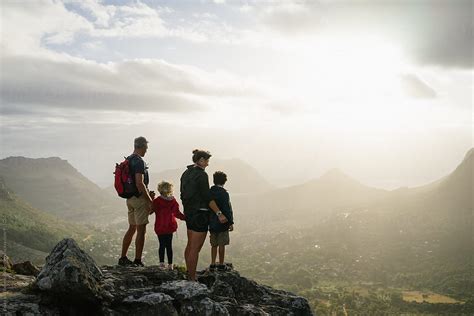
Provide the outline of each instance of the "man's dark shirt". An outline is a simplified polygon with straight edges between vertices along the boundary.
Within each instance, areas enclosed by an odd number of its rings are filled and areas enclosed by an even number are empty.
[[[128,157],[130,169],[130,174],[133,175],[134,182],[136,174],[143,174],[144,176],[144,183],[147,188],[148,188],[149,181],[148,168],[142,157],[136,154],[133,154]],[[134,196],[139,197],[140,195],[139,193]],[[137,187],[137,192],[138,192],[138,188]]]

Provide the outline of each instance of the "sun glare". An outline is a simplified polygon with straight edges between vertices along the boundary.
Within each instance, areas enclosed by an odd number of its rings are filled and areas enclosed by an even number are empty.
[[[348,38],[341,36],[322,37],[309,43],[302,44],[298,47],[297,58],[293,59],[295,73],[293,75],[294,80],[287,88],[307,106],[305,107],[323,121],[326,126],[350,128],[375,129],[386,129],[388,121],[392,125],[405,119],[403,112],[400,107],[408,106],[407,100],[403,92],[400,88],[400,75],[410,71],[410,65],[400,48],[393,44],[376,37],[366,36],[352,36]]]

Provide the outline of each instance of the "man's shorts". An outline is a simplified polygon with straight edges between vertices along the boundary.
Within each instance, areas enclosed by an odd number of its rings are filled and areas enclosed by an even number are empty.
[[[210,240],[211,246],[215,247],[218,246],[222,246],[229,245],[230,239],[229,234],[229,230],[222,232],[211,232],[210,235]]]
[[[207,211],[197,210],[195,211],[189,211],[184,213],[186,217],[185,221],[186,221],[187,230],[188,229],[197,232],[207,232],[208,230],[209,223],[210,219],[210,211]]]
[[[128,221],[130,225],[143,225],[149,223],[148,219],[150,207],[149,209],[149,201],[143,195],[138,198],[134,196],[128,199],[126,203],[128,208]]]

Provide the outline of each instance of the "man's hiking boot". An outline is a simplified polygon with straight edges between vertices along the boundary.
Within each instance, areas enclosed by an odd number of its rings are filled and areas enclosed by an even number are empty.
[[[138,259],[135,259],[132,264],[137,267],[144,267],[144,265],[142,261]]]
[[[134,263],[130,260],[125,256],[125,257],[120,258],[118,262],[118,265],[123,266],[129,266],[133,264]]]

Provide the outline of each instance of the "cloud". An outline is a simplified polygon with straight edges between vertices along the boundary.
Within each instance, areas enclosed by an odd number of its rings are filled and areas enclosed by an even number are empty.
[[[63,2],[50,0],[39,0],[32,2],[20,2],[10,1],[2,2],[2,24],[4,28],[1,46],[3,54],[29,54],[40,51],[45,51],[50,45],[73,45],[79,37],[95,41],[110,38],[171,38],[200,43],[211,41],[217,41],[228,42],[231,37],[232,30],[226,23],[209,14],[191,17],[184,19],[178,17],[172,8],[157,6],[152,7],[140,1],[121,5],[107,5],[94,0],[74,1],[67,0]]]
[[[413,1],[390,1],[369,0],[358,2],[341,1],[307,2],[299,2],[293,3],[281,2],[271,5],[267,4],[258,6],[260,23],[280,34],[290,36],[297,34],[305,34],[310,36],[324,32],[328,34],[341,33],[370,33],[381,34],[386,38],[404,47],[405,51],[419,64],[459,68],[470,68],[474,67],[473,54],[473,2],[469,0],[446,1],[440,0],[427,1],[423,0]]]
[[[44,0],[23,2],[7,1],[2,2],[2,26],[3,28],[1,45],[2,55],[7,54],[29,54],[44,50],[42,46],[43,42],[52,44],[69,43],[73,41],[74,35],[80,32],[84,32],[91,31],[93,27],[87,19],[73,12],[68,11],[62,3]]]
[[[296,3],[290,2],[283,2],[266,6],[260,11],[259,18],[263,23],[265,25],[289,36],[301,33],[305,33],[316,30],[322,26],[322,17],[318,9],[320,7],[318,3],[308,4],[297,2]]]
[[[261,94],[257,87],[243,83],[233,76],[223,73],[209,73],[194,67],[175,65],[159,60],[130,60],[117,63],[102,64],[68,56],[57,56],[53,59],[20,56],[16,57],[2,57],[1,64],[3,74],[0,80],[2,100],[5,105],[2,114],[9,114],[12,110],[7,108],[27,104],[68,109],[82,109],[111,111],[152,112],[190,112],[200,110],[205,110],[223,98],[232,98],[239,99],[257,97]]]

